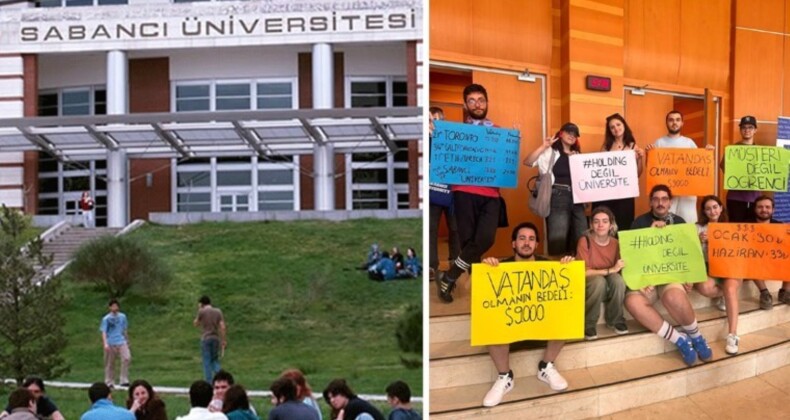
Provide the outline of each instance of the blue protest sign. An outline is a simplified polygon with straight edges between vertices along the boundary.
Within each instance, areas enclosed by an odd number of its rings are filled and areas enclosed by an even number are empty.
[[[455,185],[470,185],[513,188],[517,186],[520,135],[518,130],[513,130],[441,121],[434,121],[434,129],[431,146],[430,181]]]

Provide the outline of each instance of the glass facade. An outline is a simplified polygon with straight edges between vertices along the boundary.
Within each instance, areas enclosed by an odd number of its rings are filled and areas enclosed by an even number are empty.
[[[346,155],[347,175],[347,194],[346,201],[348,209],[403,209],[409,206],[408,161],[407,142],[396,142],[399,151],[395,153],[351,153]],[[360,107],[390,107],[407,106],[407,82],[401,78],[389,76],[381,77],[350,78],[348,82],[349,92],[346,105],[353,108]]]
[[[175,174],[175,209],[179,212],[237,212],[279,210],[299,210],[299,172],[298,159],[289,155],[273,161],[264,161],[257,158],[221,158],[195,159],[184,162],[172,161]]]

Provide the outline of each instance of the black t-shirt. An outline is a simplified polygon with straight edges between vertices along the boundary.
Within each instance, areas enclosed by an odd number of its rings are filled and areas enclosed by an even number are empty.
[[[572,184],[571,180],[571,176],[569,164],[569,156],[562,151],[559,152],[559,158],[554,165],[552,172],[553,172],[555,179],[554,184],[558,184],[570,186]]]
[[[366,401],[358,398],[351,398],[344,409],[344,418],[351,420],[356,419],[357,416],[363,413],[367,413],[372,416],[376,420],[385,420],[385,418],[379,410]]]
[[[632,222],[631,229],[638,229],[651,227],[652,223],[657,220],[664,220],[668,225],[677,224],[682,224],[687,222],[683,218],[673,213],[669,213],[667,217],[662,219],[655,216],[652,211],[646,213],[639,216]]]

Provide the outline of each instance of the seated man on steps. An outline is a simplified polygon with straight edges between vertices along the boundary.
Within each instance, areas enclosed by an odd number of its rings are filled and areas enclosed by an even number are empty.
[[[640,290],[626,290],[625,306],[635,319],[651,331],[676,345],[681,353],[684,361],[688,366],[693,365],[699,355],[699,360],[706,361],[712,359],[712,352],[703,336],[700,334],[694,310],[686,293],[692,289],[690,284],[671,283],[666,285],[650,286]],[[653,187],[650,193],[650,201],[651,211],[636,218],[630,228],[635,229],[653,227],[662,228],[668,225],[685,223],[684,219],[669,211],[672,199],[672,193],[666,185],[660,184]],[[680,324],[685,333],[678,332],[661,316],[652,305],[659,298],[673,319]]]
[[[514,256],[500,261],[493,257],[486,258],[481,262],[496,267],[500,262],[549,261],[546,257],[534,254],[539,241],[537,228],[531,222],[524,222],[515,227],[512,233],[512,244]],[[498,405],[506,394],[514,388],[514,375],[509,365],[509,344],[488,346],[489,354],[499,374],[497,379],[484,398],[483,406],[492,407]],[[564,345],[564,341],[553,340],[547,342],[543,357],[538,366],[538,379],[546,383],[554,390],[560,391],[565,390],[568,386],[567,382],[556,369],[553,364]],[[575,259],[571,255],[562,258],[561,263],[567,263]]]

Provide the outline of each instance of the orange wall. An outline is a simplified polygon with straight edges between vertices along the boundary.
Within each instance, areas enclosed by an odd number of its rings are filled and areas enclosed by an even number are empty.
[[[439,52],[491,58],[549,66],[551,61],[551,45],[552,10],[550,0],[508,0],[488,1],[430,0],[430,49],[432,58]]]
[[[719,90],[724,91],[729,88],[729,71],[731,20],[730,0],[706,0],[702,1],[676,0],[627,0],[625,4],[625,42],[624,69],[625,77],[658,83]]]
[[[754,115],[758,120],[758,130],[755,136],[757,144],[775,145],[777,115],[790,116],[790,0],[771,0],[759,1],[759,8],[756,1],[735,0],[734,9],[735,23],[733,49],[732,121],[726,127],[732,135],[732,141],[737,142],[740,138],[737,124],[742,115]]]
[[[598,151],[603,140],[605,116],[615,112],[624,113],[640,145],[645,146],[666,133],[664,116],[670,109],[679,108],[687,115],[683,133],[703,145],[706,133],[720,132],[720,146],[738,140],[737,122],[742,115],[756,115],[760,123],[756,138],[759,144],[773,144],[776,134],[776,117],[790,113],[790,0],[543,0],[483,2],[468,0],[430,0],[430,59],[512,71],[526,68],[547,74],[547,118],[549,133],[555,131],[569,119],[580,125],[583,152]],[[645,86],[649,89],[718,97],[721,104],[721,119],[718,127],[713,120],[713,107],[706,114],[701,100],[675,99],[671,96],[654,94],[638,97],[623,92],[623,86]],[[608,93],[586,91],[584,77],[591,74],[611,77],[613,90]],[[447,101],[446,97],[457,97],[456,104],[460,106],[460,90],[444,89],[453,83],[449,78],[440,82],[446,86],[431,87],[431,103]],[[521,100],[519,91],[504,89],[492,100],[492,112],[499,112],[502,105]],[[510,207],[526,207],[526,190],[520,185],[520,195],[506,196]],[[504,127],[532,116],[511,117],[506,115],[504,120],[493,119]],[[645,212],[646,202],[637,201],[637,212]],[[522,150],[522,157],[530,150]]]

